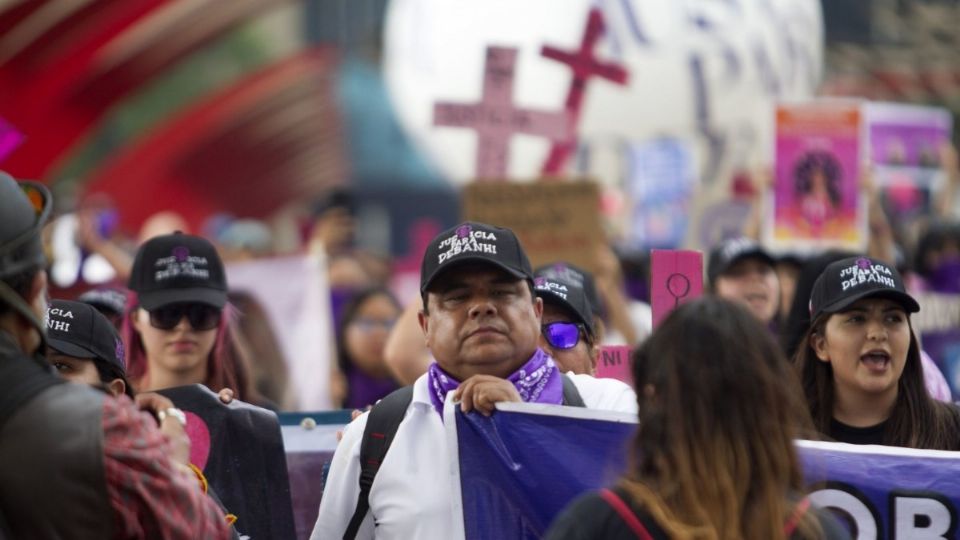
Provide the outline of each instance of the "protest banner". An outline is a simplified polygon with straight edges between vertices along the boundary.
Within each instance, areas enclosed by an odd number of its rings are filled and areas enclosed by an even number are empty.
[[[601,348],[597,363],[595,376],[598,378],[611,378],[619,380],[633,386],[631,370],[631,350],[629,346],[619,345],[608,345]]]
[[[636,427],[636,416],[619,413],[527,403],[501,403],[489,418],[476,413],[464,414],[448,399],[443,415],[454,452],[452,466],[460,486],[452,506],[454,522],[464,524],[463,538],[470,540],[492,538],[540,538],[559,511],[580,493],[611,485],[624,469],[628,446]],[[820,442],[798,441],[798,449],[813,503],[836,510],[858,539],[871,540],[882,538],[956,538],[960,505],[960,453]]]
[[[463,195],[463,215],[465,220],[477,221],[512,229],[518,237],[534,267],[551,262],[566,261],[595,273],[598,248],[605,241],[599,218],[599,192],[596,184],[589,181],[554,181],[527,183],[474,183],[465,187]]]
[[[701,252],[695,251],[653,250],[651,256],[651,302],[653,327],[656,328],[669,312],[679,306],[702,295],[703,289],[703,256]]]
[[[200,384],[158,390],[184,412],[187,418],[186,431],[191,443],[190,461],[204,473],[211,487],[227,511],[237,517],[234,527],[241,537],[257,538],[293,538],[294,534],[290,492],[283,440],[275,413],[237,400],[227,405],[223,404],[215,393]]]
[[[342,431],[351,420],[351,411],[346,410],[305,413],[279,413],[279,418],[286,457],[295,532],[297,540],[308,540],[315,524],[329,466],[338,443],[336,432]]]
[[[948,110],[940,108],[891,103],[869,103],[864,106],[864,131],[868,138],[875,186],[878,190],[885,210],[895,228],[905,233],[917,219],[930,214],[932,195],[943,185],[944,175],[939,163],[939,152],[942,145],[951,143],[952,116]]]
[[[333,335],[331,316],[330,294],[327,285],[326,262],[315,256],[289,256],[226,264],[226,272],[231,291],[248,291],[262,304],[268,315],[289,368],[291,385],[295,394],[296,410],[323,410],[333,408],[329,393],[329,384]]]
[[[624,243],[626,248],[636,250],[676,248],[683,244],[687,231],[697,179],[692,149],[683,140],[662,138],[646,142],[629,145],[629,161],[625,191],[629,198],[628,224]]]
[[[867,240],[866,201],[861,197],[860,154],[860,102],[849,100],[817,100],[804,103],[778,105],[776,112],[775,177],[773,197],[766,216],[765,241],[774,250],[779,248],[798,251],[829,247],[859,250],[865,246]]]

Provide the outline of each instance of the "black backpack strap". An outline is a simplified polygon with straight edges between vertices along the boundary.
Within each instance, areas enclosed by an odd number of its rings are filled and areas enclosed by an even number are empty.
[[[55,385],[65,383],[65,381],[48,372],[34,360],[22,356],[0,360],[0,430],[21,406],[44,390]]]
[[[578,407],[585,407],[585,404],[574,382],[566,375],[562,373],[563,391],[563,405]]]
[[[412,400],[414,386],[406,386],[393,392],[374,405],[368,416],[361,443],[360,454],[361,473],[359,480],[360,490],[355,511],[344,534],[344,540],[354,540],[369,509],[369,495],[373,481]]]

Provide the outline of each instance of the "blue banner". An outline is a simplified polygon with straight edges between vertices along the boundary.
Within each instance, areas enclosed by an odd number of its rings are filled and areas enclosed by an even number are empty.
[[[565,407],[504,403],[492,417],[463,413],[448,404],[445,421],[459,455],[455,468],[459,475],[461,501],[454,501],[454,512],[462,512],[465,539],[512,538],[539,538],[559,511],[576,496],[588,490],[610,485],[623,469],[635,426],[635,418],[625,415]],[[797,443],[815,504],[832,508],[852,530],[854,538],[867,540],[887,538],[956,538],[960,505],[960,453],[802,441]]]

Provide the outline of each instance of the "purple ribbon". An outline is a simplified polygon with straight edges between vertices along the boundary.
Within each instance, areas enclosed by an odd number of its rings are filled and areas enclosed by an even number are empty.
[[[524,402],[533,403],[562,404],[563,396],[562,375],[552,359],[546,352],[538,348],[531,358],[521,367],[505,379],[513,384]],[[428,384],[431,401],[435,408],[442,416],[444,400],[448,392],[457,388],[461,382],[443,370],[435,361],[428,369]]]

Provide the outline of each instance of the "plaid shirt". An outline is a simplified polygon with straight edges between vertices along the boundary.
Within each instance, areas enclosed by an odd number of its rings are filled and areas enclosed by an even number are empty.
[[[137,538],[164,539],[230,539],[232,533],[222,511],[213,500],[201,491],[197,478],[171,461],[169,443],[150,416],[140,412],[128,398],[122,396],[118,399],[104,399],[103,421],[105,474],[108,496],[115,515],[114,538],[123,539]]]

